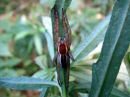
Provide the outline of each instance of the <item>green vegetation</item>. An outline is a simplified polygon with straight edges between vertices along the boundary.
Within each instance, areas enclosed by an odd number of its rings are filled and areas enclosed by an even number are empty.
[[[130,0],[116,0],[117,2],[113,0],[72,0],[70,7],[67,10],[67,14],[72,31],[72,41],[71,50],[74,56],[75,60],[74,62],[71,62],[70,74],[69,97],[88,97],[88,93],[90,97],[110,97],[129,97],[130,93],[130,50],[128,49],[130,41],[129,29],[130,21]],[[54,6],[55,0],[15,0],[1,0],[0,3],[0,97],[40,97],[57,97],[61,97],[62,93],[61,87],[58,84],[57,79],[57,75],[55,67],[53,64],[53,59],[55,54],[54,49],[52,27],[50,15],[51,8]],[[96,50],[96,52],[94,50],[104,39],[103,47],[101,52]],[[121,69],[125,72],[119,72],[121,61],[124,67],[125,62],[127,69]],[[124,56],[124,63],[122,60]],[[69,6],[69,4],[65,6]],[[90,52],[94,51],[93,53]]]

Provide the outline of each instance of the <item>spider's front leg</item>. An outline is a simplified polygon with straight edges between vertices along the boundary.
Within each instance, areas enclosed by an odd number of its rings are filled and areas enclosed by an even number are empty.
[[[62,73],[61,69],[62,70],[61,58],[60,54],[56,53],[55,58],[54,56],[53,63],[55,64],[57,73],[57,80],[60,86],[62,83],[63,83],[61,79],[62,77],[61,71]]]
[[[71,51],[69,51],[68,54],[69,58],[73,61],[75,61],[74,57],[73,56]]]

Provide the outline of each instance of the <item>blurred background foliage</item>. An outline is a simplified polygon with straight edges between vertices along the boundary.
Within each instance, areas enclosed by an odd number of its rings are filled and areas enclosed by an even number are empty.
[[[47,79],[50,80],[55,79],[55,69],[53,65],[54,49],[53,50],[52,32],[50,16],[50,11],[53,6],[55,0],[0,0],[0,77],[4,77],[9,76],[9,77],[24,76],[24,75],[28,76],[39,77],[43,79]],[[91,66],[97,59],[100,53],[101,43],[98,47],[98,49],[94,50],[90,55],[90,53],[99,43],[93,47],[89,47],[87,54],[81,54],[79,57],[76,53],[79,51],[78,46],[82,45],[81,42],[87,43],[88,40],[84,40],[89,37],[94,31],[93,29],[97,26],[96,30],[100,29],[100,26],[108,25],[108,23],[100,24],[101,21],[105,19],[106,16],[110,14],[112,8],[115,0],[72,0],[71,5],[67,13],[69,20],[70,25],[72,29],[72,44],[71,48],[75,57],[77,61],[73,63],[71,67],[70,84],[70,95],[74,96],[76,92],[72,88],[76,87],[75,90],[80,86],[79,89],[85,84],[90,84],[91,80]],[[128,74],[130,66],[130,54],[128,50],[128,54],[125,58],[125,62],[128,66],[127,71],[123,64],[123,66],[119,76],[118,75],[117,81],[115,85],[117,87],[123,91],[130,92],[130,80]],[[2,88],[0,91],[0,97],[38,97],[39,93],[40,92],[24,91],[21,92]],[[53,88],[47,90],[49,97],[57,97],[59,93],[57,89],[51,89]],[[86,97],[87,94],[82,92],[83,93],[78,93],[79,97]],[[103,39],[104,35],[99,34],[101,39],[99,42]],[[102,32],[105,32],[105,27]],[[80,59],[78,60],[78,56]]]

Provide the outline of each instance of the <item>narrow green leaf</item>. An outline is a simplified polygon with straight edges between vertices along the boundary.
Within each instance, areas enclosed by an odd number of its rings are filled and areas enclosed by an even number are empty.
[[[21,62],[21,59],[15,58],[11,58],[13,59],[4,60],[0,59],[0,68],[3,67],[12,67],[16,65]]]
[[[81,83],[77,85],[71,90],[69,91],[72,92],[76,92],[77,91],[81,93],[89,93],[90,92],[91,84],[92,83],[88,82],[86,83]],[[125,92],[121,91],[118,89],[114,87],[112,90],[110,97],[129,97],[129,94]],[[108,95],[108,97],[109,97],[109,96]]]
[[[48,92],[47,94],[48,88],[47,86],[47,88],[43,88],[40,93],[40,97],[47,97],[48,95],[47,96]],[[53,79],[54,75],[53,74],[49,76],[48,75],[48,79],[47,77],[46,79],[50,81]],[[44,79],[44,78],[40,77],[43,79]],[[49,71],[48,70],[48,72],[49,72]],[[58,85],[58,87],[59,87],[59,86]]]
[[[42,46],[42,42],[39,35],[35,35],[34,38],[34,42],[36,50],[39,55],[41,55],[43,51]]]
[[[45,36],[47,41],[47,45],[51,59],[53,60],[54,56],[54,47],[53,40],[48,32],[46,32],[42,34],[46,35]]]
[[[126,66],[127,72],[128,70],[129,78],[130,76],[130,46],[129,49],[124,58],[124,62]]]
[[[32,33],[33,32],[26,31],[23,31],[19,32],[17,35],[16,33],[15,40],[16,40],[24,38],[28,35],[31,35]]]
[[[70,5],[72,0],[65,0],[64,7],[65,10],[67,10],[67,9]]]
[[[4,70],[4,68],[0,70],[0,77],[17,77],[18,75],[16,71],[12,69],[5,68]]]
[[[42,22],[41,23],[45,26],[46,30],[47,31],[42,31],[42,33],[43,33],[45,37],[47,42],[47,46],[48,48],[49,54],[52,60],[53,60],[54,56],[54,48],[53,37],[52,28],[51,23],[52,25],[51,19],[48,17],[42,17],[41,20]]]
[[[54,37],[55,33],[54,34],[55,25],[54,27],[55,23],[54,20],[54,16],[53,12],[54,14],[54,9],[52,7],[51,12],[51,17],[52,27],[53,39],[52,37],[54,46],[54,52],[56,52],[56,49]]]
[[[91,90],[89,97],[109,97],[115,81],[116,79],[117,74],[118,74],[121,62],[128,48],[128,46],[130,42],[130,27],[129,29],[130,21],[130,0],[117,0],[113,9],[112,15],[109,26],[107,30],[103,46],[101,54],[97,63],[93,65],[92,81],[92,85]]]
[[[52,26],[51,18],[49,17],[42,17],[42,22],[44,25],[46,29],[50,35],[53,40]]]
[[[54,67],[53,69],[51,68],[45,68],[47,69],[41,70],[39,71],[34,74],[33,77],[38,78],[44,79],[47,80],[52,80],[52,79],[54,76]]]
[[[91,81],[92,77],[91,76],[87,74],[87,72],[80,70],[76,70],[78,69],[74,70],[71,70],[70,75],[74,77],[75,77],[76,80],[82,82],[86,82]],[[86,76],[87,77],[84,76],[85,74]]]
[[[54,77],[54,72],[52,73],[53,72],[47,69],[46,71],[45,70],[43,70],[43,74],[45,74],[45,75],[39,76],[41,79],[46,79],[46,80],[51,81],[53,78]],[[40,97],[47,97],[47,94],[49,94],[47,92],[48,91],[48,87],[47,88],[42,88],[41,92],[40,92]],[[42,74],[42,71],[40,75]],[[45,74],[45,72],[47,73]],[[49,74],[51,72],[51,74]],[[37,77],[38,77],[38,76]]]
[[[33,74],[33,77],[37,78],[46,79],[47,81],[48,76],[46,70],[41,70]]]
[[[40,97],[47,97],[46,93],[48,89],[49,88],[43,88],[40,94]]]
[[[43,88],[40,93],[40,97],[47,97],[48,95],[47,96],[48,92],[48,86],[47,88]],[[46,79],[49,80],[51,81],[53,77],[54,76],[50,76]]]
[[[111,15],[107,16],[104,20],[99,23],[88,37],[87,37],[82,41],[81,42],[77,47],[77,48],[74,49],[73,52],[74,57],[76,61],[80,61],[81,60],[93,50],[102,40],[103,42],[104,36],[106,31],[105,30],[107,27],[109,22],[110,16]]]
[[[48,67],[47,64],[47,56],[45,55],[41,55],[43,56],[39,56],[35,58],[35,63],[42,69],[44,69]]]
[[[130,95],[130,94],[129,94],[125,92],[123,92],[115,88],[112,90],[112,92],[110,96],[111,97],[129,97]]]
[[[45,88],[55,86],[57,86],[57,83],[53,81],[44,80],[36,78],[24,77],[18,77],[14,78],[0,78],[0,87],[4,87],[18,90],[36,90],[41,89],[45,87]]]
[[[83,83],[79,83],[77,86],[76,84],[76,87],[72,88],[74,89],[70,91],[72,92],[77,91],[81,93],[89,93],[90,92],[91,84],[90,82],[84,82],[86,83],[81,84]]]

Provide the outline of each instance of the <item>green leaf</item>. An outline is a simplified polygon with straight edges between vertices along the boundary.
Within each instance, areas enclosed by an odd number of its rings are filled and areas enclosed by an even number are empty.
[[[90,92],[91,84],[90,82],[86,82],[84,83],[79,83],[78,85],[74,85],[76,86],[70,91],[72,92],[77,91],[81,93],[89,93]]]
[[[18,76],[16,71],[12,69],[10,69],[4,68],[6,69],[1,69],[0,72],[0,77],[17,77]]]
[[[39,78],[47,80],[51,80],[54,76],[54,69],[50,68],[52,69],[47,69],[41,70],[37,72],[32,76],[38,78]]]
[[[0,34],[0,41],[6,43],[10,41],[12,39],[13,33],[3,33],[5,34]]]
[[[54,76],[54,72],[50,76],[49,73],[53,71],[47,70],[45,71],[45,70],[41,71],[41,74],[40,74],[40,72],[38,73],[43,76],[39,76],[40,78],[45,79],[51,81]],[[41,92],[40,92],[40,97],[47,97],[47,91],[48,91],[48,88],[44,88],[41,90]],[[45,75],[42,75],[42,71]],[[36,75],[35,76],[36,76]]]
[[[86,72],[88,71],[79,70],[78,68],[74,70],[72,69],[71,69],[70,75],[74,77],[75,77],[76,81],[82,82],[86,82],[91,81],[92,77]],[[85,75],[86,75],[86,76],[85,77]]]
[[[8,44],[6,43],[0,42],[0,56],[5,57],[10,57],[11,55],[10,50],[9,52]]]
[[[76,61],[80,61],[81,60],[87,55],[95,48],[96,48],[97,45],[102,41],[103,41],[105,34],[106,31],[105,30],[107,27],[109,22],[110,16],[111,15],[108,16],[102,21],[98,24],[89,36],[84,39],[84,40],[80,42],[78,46],[73,50],[73,54]]]
[[[48,69],[47,68],[45,69],[37,72],[32,76],[34,77],[44,79],[50,81],[51,81],[54,76],[54,70],[50,69],[52,68]],[[47,97],[48,86],[47,88],[43,88],[40,93],[40,97]],[[53,71],[53,72],[52,73],[52,71]]]
[[[27,36],[27,35],[31,35],[32,33],[33,32],[26,31],[23,31],[19,32],[17,35],[16,33],[15,40],[21,39]]]
[[[40,97],[47,97],[47,94],[48,88],[43,88],[40,93]],[[51,81],[54,76],[54,71],[53,74],[49,75],[45,74],[47,75],[43,75],[47,77],[45,78],[43,78],[43,76],[40,77],[43,79],[46,79]],[[51,70],[47,70],[49,74],[50,71]],[[59,87],[58,86],[58,88],[59,88]]]
[[[33,47],[33,41],[31,36],[27,36],[24,38],[20,39],[16,41],[15,41],[12,52],[14,56],[15,54],[15,56],[20,58],[26,60],[31,57],[29,56],[31,55],[33,50],[32,51]]]
[[[43,70],[41,70],[33,74],[33,77],[37,78],[46,79],[47,79],[47,72]]]
[[[91,88],[91,83],[89,82],[85,83],[81,83],[77,84],[73,87],[74,88],[70,90],[70,94],[72,92],[76,92],[77,91],[81,93],[89,93]],[[129,94],[125,92],[121,91],[118,89],[114,87],[112,90],[110,97],[129,97]],[[108,95],[108,97],[109,97],[109,96]]]
[[[43,32],[44,35],[47,41],[47,45],[50,56],[53,61],[54,55],[54,48],[53,37],[52,28],[51,23],[52,25],[51,20],[49,17],[42,17],[42,22],[44,25],[47,31],[48,32]]]
[[[65,0],[64,7],[65,10],[67,10],[67,9],[70,5],[72,0]]]
[[[45,55],[41,55],[43,56],[39,56],[35,58],[35,63],[42,69],[48,68],[47,67],[47,56]]]
[[[130,94],[129,94],[125,92],[123,92],[115,88],[112,90],[112,92],[110,96],[111,97],[129,97],[130,95]]]
[[[47,41],[47,45],[51,59],[53,60],[54,56],[54,48],[53,41],[49,33],[47,32],[43,33],[45,36]]]
[[[130,47],[124,58],[124,62],[126,66],[127,72],[128,70],[128,72],[130,78]]]
[[[65,0],[56,0],[55,3],[55,4],[57,7],[59,14],[60,20],[62,17],[62,9],[64,6],[64,4]]]
[[[110,94],[117,76],[117,75],[119,71],[121,62],[128,48],[130,41],[130,27],[129,29],[130,21],[130,0],[117,0],[113,9],[112,15],[109,26],[107,30],[103,46],[101,54],[97,63],[93,65],[92,72],[93,70],[92,77],[92,84],[91,91],[89,97],[109,97]]]
[[[11,28],[12,27],[12,23],[8,21],[10,20],[7,19],[2,19],[4,20],[0,20],[0,28],[8,32]]]
[[[52,24],[50,17],[42,17],[42,22],[44,25],[49,34],[50,34],[51,38],[53,38],[52,27],[51,23]]]
[[[46,96],[48,88],[43,88],[40,94],[40,97],[47,97],[47,94]]]
[[[39,55],[41,55],[43,51],[42,42],[39,35],[35,35],[34,38],[34,42],[36,50]]]
[[[0,68],[3,67],[12,67],[16,65],[21,62],[21,59],[15,58],[11,58],[13,59],[4,60],[0,59]]]
[[[4,87],[18,90],[36,90],[49,87],[56,86],[57,86],[57,83],[53,81],[48,81],[36,78],[24,77],[17,77],[13,78],[0,78],[0,87]]]

